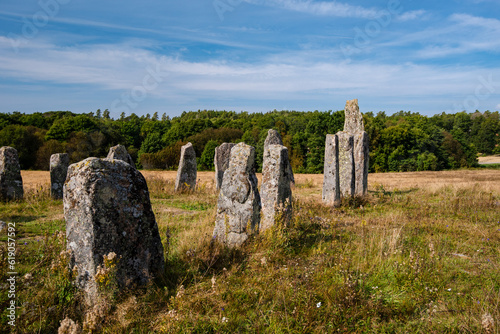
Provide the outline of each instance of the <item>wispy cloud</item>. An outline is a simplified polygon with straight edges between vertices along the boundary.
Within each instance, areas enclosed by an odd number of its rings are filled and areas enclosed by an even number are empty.
[[[0,41],[0,75],[5,78],[10,77],[21,83],[44,82],[67,85],[90,85],[97,89],[115,91],[118,97],[120,91],[129,91],[135,86],[140,85],[149,68],[157,71],[162,75],[161,85],[149,94],[158,98],[168,97],[173,98],[189,96],[191,100],[206,96],[216,99],[255,99],[272,100],[288,97],[292,93],[295,99],[321,95],[321,99],[350,96],[398,98],[406,98],[411,101],[425,96],[429,97],[447,94],[469,94],[471,89],[466,83],[477,79],[485,71],[475,68],[443,68],[411,64],[397,65],[384,65],[375,62],[365,63],[353,63],[317,61],[291,53],[277,55],[258,63],[218,61],[188,61],[181,58],[167,57],[147,50],[126,45],[101,45],[70,47],[59,47],[52,45],[38,45],[36,49],[21,53],[16,58],[10,57],[4,52],[10,42],[4,36]],[[494,78],[500,78],[500,69],[493,69]]]
[[[350,5],[345,3],[320,1],[300,0],[245,0],[246,2],[260,5],[264,5],[282,8],[287,10],[316,15],[327,16],[342,17],[365,18],[377,18],[381,13],[376,9]]]
[[[420,18],[426,14],[427,12],[424,10],[415,10],[413,11],[409,11],[402,14],[397,17],[397,20],[402,22],[414,20]]]

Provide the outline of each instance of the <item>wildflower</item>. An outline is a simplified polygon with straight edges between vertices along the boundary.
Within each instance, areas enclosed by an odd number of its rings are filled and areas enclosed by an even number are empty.
[[[453,289],[449,288],[448,287],[447,291],[451,291]]]
[[[223,317],[222,320],[223,323],[227,323],[228,321],[229,320],[225,317]]]
[[[320,308],[322,304],[321,302],[318,302],[316,305],[317,308]]]

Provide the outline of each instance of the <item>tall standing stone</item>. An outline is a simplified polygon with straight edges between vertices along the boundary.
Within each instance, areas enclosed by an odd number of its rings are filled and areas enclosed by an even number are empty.
[[[181,147],[181,154],[177,174],[175,185],[175,191],[194,190],[196,186],[197,176],[197,169],[196,154],[193,145],[189,143]]]
[[[364,126],[363,117],[359,109],[358,102],[357,98],[352,100],[348,100],[344,109],[345,113],[344,131],[351,134],[355,134],[364,131]]]
[[[229,247],[236,247],[242,245],[248,238],[251,233],[258,230],[260,219],[261,200],[257,186],[258,182],[255,173],[255,149],[252,147],[243,143],[239,143],[231,149],[230,160],[228,169],[224,173],[221,189],[218,200],[215,228],[213,234],[218,241],[225,244]]]
[[[24,192],[18,154],[17,150],[11,147],[5,146],[0,148],[0,200],[14,200],[23,198]]]
[[[288,149],[282,145],[271,144],[266,147],[264,151],[262,175],[262,184],[261,188],[262,200],[262,217],[259,231],[264,231],[274,225],[277,218],[282,219],[286,224],[291,219],[292,213],[292,193],[290,183]]]
[[[369,158],[369,138],[367,132],[363,131],[358,133],[353,136],[354,144],[354,150],[355,172],[355,196],[362,196],[366,195],[368,187]]]
[[[231,149],[237,144],[231,143],[223,143],[215,149],[214,161],[215,167],[215,174],[216,188],[218,191],[221,187],[224,173],[227,169],[229,165],[230,155]]]
[[[50,160],[50,167],[51,189],[51,197],[55,199],[63,199],[63,186],[66,179],[69,162],[69,155],[66,153],[59,153],[51,155]]]
[[[124,289],[146,284],[153,278],[161,274],[164,267],[163,248],[154,215],[151,206],[147,184],[142,174],[129,164],[119,160],[89,158],[69,166],[67,179],[65,183],[63,200],[66,225],[67,248],[71,254],[70,266],[78,272],[76,283],[84,292],[86,303],[91,306],[101,297],[96,275],[103,266],[103,256],[115,253],[117,260],[115,278],[119,288]]]
[[[341,205],[339,170],[339,142],[338,135],[327,134],[325,146],[324,165],[324,177],[322,197],[323,202],[328,205],[337,206]]]
[[[358,99],[346,101],[344,131],[339,132],[335,135],[336,139],[328,135],[326,141],[323,192],[323,201],[328,204],[339,205],[342,197],[359,196],[366,196],[367,188],[368,167],[369,161],[369,140],[368,135],[364,130],[363,117],[359,110]]]
[[[354,196],[355,192],[355,165],[353,151],[354,153],[354,143],[352,134],[343,131],[337,133],[339,144],[339,173],[339,178],[340,192],[342,197]]]
[[[129,164],[133,167],[135,168],[136,167],[132,159],[125,146],[119,144],[115,146],[111,147],[106,158],[107,160],[114,159],[121,160]]]
[[[264,145],[264,155],[269,145],[283,145],[283,142],[281,136],[278,131],[277,131],[273,129],[268,129],[268,134],[265,140]],[[294,185],[295,183],[294,176],[291,165],[288,161],[288,165],[286,166],[289,179],[289,183],[290,182]]]

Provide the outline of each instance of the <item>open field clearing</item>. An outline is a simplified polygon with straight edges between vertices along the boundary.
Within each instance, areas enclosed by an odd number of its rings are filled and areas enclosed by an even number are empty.
[[[368,180],[369,184],[369,190],[374,191],[382,187],[387,191],[420,188],[431,190],[436,190],[446,186],[450,186],[454,188],[459,188],[475,186],[484,191],[492,191],[500,193],[500,171],[496,170],[458,170],[460,171],[418,172],[394,173],[375,173],[369,174]],[[323,180],[323,174],[296,174],[295,177],[298,188],[295,193],[299,196],[307,197],[309,195],[316,197],[321,196],[321,192]],[[44,187],[50,185],[50,174],[46,171],[22,171],[23,183],[25,188],[30,189],[35,189],[38,187]],[[148,179],[154,178],[170,182],[175,182],[177,171],[152,171],[144,170],[140,172]],[[198,172],[198,179],[200,183],[208,187],[214,187],[214,172]],[[259,188],[261,183],[261,173],[257,174],[259,182]]]
[[[23,171],[26,196],[23,202],[0,203],[0,220],[16,223],[17,316],[17,333],[55,333],[62,319],[69,316],[89,332],[100,333],[449,333],[500,333],[500,177],[499,170],[461,170],[436,172],[369,174],[369,195],[366,200],[353,200],[339,208],[329,208],[321,204],[322,175],[295,175],[294,202],[294,220],[286,227],[279,223],[273,230],[254,237],[241,249],[229,250],[211,243],[217,199],[212,172],[199,172],[200,186],[196,193],[173,193],[176,171],[143,171],[150,190],[152,205],[165,249],[166,269],[164,276],[154,284],[138,291],[117,293],[111,287],[104,291],[108,298],[100,304],[100,310],[85,316],[66,266],[63,210],[61,201],[51,200],[48,195],[49,172]],[[7,265],[6,236],[2,231],[0,261],[1,282],[6,282]],[[0,333],[10,333],[10,326],[6,326],[7,293],[0,294],[1,320]]]
[[[494,155],[492,156],[478,157],[478,160],[479,164],[500,164],[500,155]]]

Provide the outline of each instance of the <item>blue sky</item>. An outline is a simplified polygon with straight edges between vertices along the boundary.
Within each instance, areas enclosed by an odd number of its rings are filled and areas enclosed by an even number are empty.
[[[444,112],[500,110],[500,3],[496,0],[449,0],[435,1],[389,0],[385,1],[243,0],[145,0],[141,1],[85,0],[2,0],[0,7],[0,112],[66,110],[85,112],[108,108],[115,119],[121,112],[141,114],[158,112],[176,116],[184,111],[206,109],[264,112],[271,110],[342,110],[347,99],[358,98],[361,111],[385,111],[389,114],[402,110],[432,115]]]

